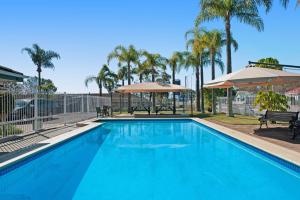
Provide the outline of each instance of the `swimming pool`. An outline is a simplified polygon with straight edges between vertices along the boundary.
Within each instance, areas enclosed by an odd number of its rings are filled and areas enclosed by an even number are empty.
[[[187,199],[191,200],[227,199],[300,199],[300,173],[255,150],[214,130],[199,123],[189,120],[122,120],[118,121],[108,121],[96,128],[67,142],[38,155],[25,162],[15,165],[14,169],[10,168],[0,171],[0,199],[65,199],[140,200],[157,199],[168,200]]]

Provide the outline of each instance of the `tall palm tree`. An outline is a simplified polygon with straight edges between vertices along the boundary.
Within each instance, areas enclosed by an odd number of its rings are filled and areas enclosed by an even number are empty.
[[[123,66],[119,68],[117,72],[118,79],[121,80],[122,84],[123,87],[125,85],[125,81],[127,78],[127,67],[125,66]]]
[[[109,67],[105,64],[104,64],[97,75],[98,76],[92,76],[94,75],[88,76],[85,80],[85,86],[88,87],[88,86],[91,82],[95,82],[97,84],[99,91],[99,95],[102,96],[103,81],[105,80],[105,76],[107,75],[107,71],[109,71]]]
[[[145,63],[144,63],[147,69],[151,71],[151,81],[154,82],[158,74],[160,69],[165,70],[166,68],[167,63],[167,59],[163,57],[159,54],[153,54],[146,51],[143,51],[142,54],[145,58]],[[152,96],[153,101],[152,102],[153,109],[155,109],[155,93],[153,93]]]
[[[168,60],[168,65],[170,66],[172,73],[172,84],[175,84],[176,77],[176,72],[179,72],[184,63],[184,57],[182,53],[177,51],[172,54],[172,55]],[[176,114],[176,101],[175,92],[173,92],[173,114]]]
[[[133,64],[136,64],[139,58],[139,53],[135,48],[133,45],[131,45],[127,48],[123,46],[120,45],[116,47],[115,48],[108,56],[107,60],[108,64],[113,58],[117,59],[119,63],[125,63],[127,67],[127,77],[132,77],[131,76],[131,75]],[[128,112],[130,112],[131,108],[131,96],[129,92],[128,97]],[[131,79],[129,78],[128,79],[128,85],[132,84],[131,83]]]
[[[190,30],[186,32],[185,37],[187,41],[186,44],[187,50],[190,46],[191,50],[191,53],[194,54],[187,57],[191,60],[187,63],[188,65],[186,66],[190,66],[194,68],[196,77],[196,110],[199,111],[201,110],[202,113],[204,113],[204,105],[203,84],[204,77],[203,72],[203,60],[205,47],[204,34],[205,29],[204,29],[197,26],[195,28]],[[201,94],[200,92],[201,89]]]
[[[264,27],[263,21],[259,15],[258,6],[262,4],[266,6],[267,11],[271,5],[271,0],[210,0],[201,0],[200,4],[201,6],[201,10],[199,16],[197,17],[196,24],[198,24],[204,21],[209,21],[217,19],[223,20],[225,24],[226,36],[226,43],[227,65],[227,74],[232,72],[231,47],[231,22],[233,18],[236,18],[239,22],[247,24],[256,28],[259,31],[263,31]],[[228,116],[233,116],[232,103],[232,90],[231,88],[227,90],[227,100],[228,104],[227,113]]]
[[[103,68],[103,69],[102,73],[105,74],[105,77],[103,81],[103,84],[105,88],[108,92],[110,96],[111,104],[110,113],[111,111],[111,117],[113,114],[112,99],[113,99],[112,97],[113,89],[116,88],[118,81],[118,75],[116,74],[107,67]]]
[[[215,64],[219,64],[218,65],[222,72],[222,74],[224,70],[224,66],[223,63],[221,59],[221,48],[226,45],[226,36],[224,32],[216,29],[209,31],[205,31],[205,34],[204,34],[206,46],[208,50],[209,56],[209,61],[211,65],[212,79],[213,81],[215,78]],[[212,89],[212,113],[216,115],[216,104],[215,100],[214,89]],[[231,41],[233,46],[235,50],[236,51],[238,47],[238,43],[231,36]]]
[[[31,59],[33,63],[37,66],[38,78],[38,86],[40,91],[41,83],[41,76],[42,68],[49,68],[54,69],[54,65],[52,61],[55,57],[55,59],[60,59],[60,55],[57,53],[51,50],[45,50],[41,48],[38,44],[33,44],[31,49],[27,47],[22,49],[22,52],[27,52]]]
[[[137,68],[135,68],[134,72],[138,77],[140,83],[141,83],[149,78],[149,76],[151,73],[151,69],[148,68],[145,61],[143,62],[142,62],[139,60],[137,64]],[[140,93],[140,102],[142,105],[143,99],[143,93]]]

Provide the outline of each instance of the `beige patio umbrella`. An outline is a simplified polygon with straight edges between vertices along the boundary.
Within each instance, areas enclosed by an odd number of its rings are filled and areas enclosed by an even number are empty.
[[[132,84],[130,85],[122,86],[116,89],[115,92],[124,93],[149,93],[153,92],[154,93],[173,92],[182,92],[190,90],[189,88],[186,88],[180,85],[170,84],[166,84],[155,82],[143,82],[145,83]]]
[[[255,67],[248,67],[243,69],[242,69],[232,73],[224,75],[220,77],[205,84],[204,87],[209,88],[223,88],[240,87],[263,86],[271,85],[292,84],[300,84],[300,74],[294,73],[278,70],[265,68]]]

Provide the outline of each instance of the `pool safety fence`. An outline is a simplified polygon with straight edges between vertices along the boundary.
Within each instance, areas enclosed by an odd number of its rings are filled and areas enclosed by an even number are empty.
[[[46,129],[74,124],[77,122],[89,119],[96,117],[96,107],[111,106],[111,102],[109,97],[103,97],[86,94],[69,94],[65,93],[61,94],[33,93],[22,94],[22,93],[4,92],[0,94],[0,139],[12,136],[21,135],[39,131],[43,129]]]

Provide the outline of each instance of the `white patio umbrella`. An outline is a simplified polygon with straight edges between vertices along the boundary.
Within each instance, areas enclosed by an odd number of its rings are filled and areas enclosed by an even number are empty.
[[[191,90],[188,88],[186,88],[180,85],[170,84],[166,84],[155,82],[145,82],[143,83],[139,83],[130,85],[122,86],[116,89],[115,92],[124,93],[148,93],[153,92],[157,93],[170,92],[183,92]]]
[[[240,87],[263,86],[272,85],[291,84],[295,84],[295,85],[300,83],[300,74],[294,73],[278,70],[265,68],[255,67],[248,67],[243,69],[242,69],[232,73],[224,75],[220,77],[205,84],[204,87],[209,88],[223,88]]]

